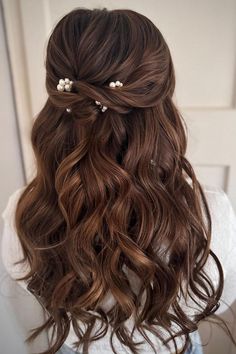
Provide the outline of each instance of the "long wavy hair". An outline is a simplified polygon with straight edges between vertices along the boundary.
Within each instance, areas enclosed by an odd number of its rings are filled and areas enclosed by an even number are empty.
[[[185,157],[187,140],[185,126],[180,113],[173,102],[175,75],[170,51],[161,33],[153,23],[143,15],[128,9],[96,9],[76,8],[61,18],[52,31],[47,45],[46,74],[47,101],[33,123],[31,140],[36,160],[36,175],[27,185],[19,198],[15,215],[15,224],[25,257],[19,262],[26,262],[31,266],[28,274],[20,278],[26,281],[29,289],[43,306],[48,316],[44,324],[33,331],[26,341],[32,341],[43,330],[53,329],[50,347],[44,354],[54,353],[62,346],[72,325],[78,339],[75,344],[76,348],[82,346],[84,354],[89,353],[89,344],[105,335],[110,327],[112,331],[110,339],[113,353],[117,353],[113,343],[114,335],[135,354],[139,352],[139,343],[134,342],[133,335],[135,329],[156,350],[145,331],[150,331],[170,350],[169,342],[173,344],[177,354],[176,338],[181,336],[185,339],[181,354],[191,343],[189,334],[197,329],[199,321],[214,313],[218,309],[223,287],[223,273],[221,264],[210,248],[211,236],[211,218],[205,195],[191,165]],[[219,274],[219,280],[216,285],[207,273],[204,266],[209,256],[213,259]],[[57,91],[57,85],[60,78],[68,78],[73,81],[72,91]],[[180,303],[181,297],[196,304],[198,310],[192,317]],[[109,309],[100,305],[108,294],[114,298],[114,305]],[[138,291],[133,289],[128,274],[128,269],[138,280]],[[111,88],[108,83],[118,80],[123,83],[123,87]],[[98,101],[109,108],[103,113],[94,101]],[[126,321],[133,318],[132,334],[126,327]],[[100,331],[91,334],[97,320],[101,324]],[[79,325],[78,320],[84,324],[84,332]],[[173,322],[178,329],[173,331]]]

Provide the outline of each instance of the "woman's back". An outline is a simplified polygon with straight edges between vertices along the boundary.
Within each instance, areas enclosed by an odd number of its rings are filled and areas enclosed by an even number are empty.
[[[50,348],[42,354],[55,353],[70,337],[72,325],[78,341],[77,346],[86,354],[100,342],[95,341],[111,331],[111,340],[117,338],[134,354],[138,353],[138,345],[125,323],[133,318],[135,328],[155,352],[157,337],[161,343],[161,350],[177,351],[178,337],[184,337],[182,353],[188,348],[191,333],[198,329],[198,323],[217,311],[224,286],[224,276],[221,260],[211,248],[212,234],[212,223],[207,198],[186,155],[187,141],[184,122],[173,100],[175,85],[175,73],[170,51],[162,34],[148,18],[132,10],[82,9],[78,8],[65,15],[56,25],[49,38],[46,60],[46,86],[48,97],[32,126],[31,141],[36,160],[36,174],[21,193],[14,214],[14,227],[22,249],[22,258],[17,267],[27,266],[27,274],[19,278],[27,283],[27,288],[43,306],[48,317],[40,328],[36,329],[28,339],[32,339],[46,329],[51,340]],[[190,299],[197,311],[191,315],[180,299]],[[220,245],[224,258],[229,249],[226,241]],[[222,236],[221,216],[217,215],[220,231],[217,240]],[[204,268],[208,261],[212,263],[213,271]],[[145,335],[146,331],[153,332],[152,341]],[[218,204],[218,199],[227,200],[221,193],[213,205]],[[12,243],[4,253],[6,258],[11,251]],[[95,333],[96,321],[99,321],[99,331]],[[107,298],[114,301],[108,309]],[[101,340],[107,349],[108,341]],[[132,272],[135,277],[131,283]]]

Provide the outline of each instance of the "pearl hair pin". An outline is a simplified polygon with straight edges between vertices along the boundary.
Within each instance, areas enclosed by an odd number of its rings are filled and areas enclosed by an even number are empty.
[[[59,81],[57,86],[57,90],[61,92],[65,91],[70,92],[73,84],[73,80],[72,82],[69,78],[64,78],[66,79],[59,79]],[[70,108],[66,108],[66,110],[69,114],[71,111],[71,109]]]
[[[117,80],[116,82],[111,82],[109,83],[109,87],[113,88],[118,87],[122,87],[123,85],[123,83]],[[100,106],[101,111],[104,112],[106,111],[108,107],[102,105],[101,102],[97,101],[95,101],[95,104],[99,106]]]
[[[95,101],[95,104],[100,106],[101,111],[104,112],[107,110],[107,107],[102,105],[101,102],[97,101]]]
[[[156,163],[152,158],[150,161],[151,165],[155,166],[156,164]]]
[[[69,80],[69,78],[64,78],[66,79],[60,79],[58,84],[57,86],[57,90],[60,91],[69,91],[67,92],[71,91],[72,85],[73,85],[73,81]]]
[[[118,87],[122,87],[123,85],[123,83],[119,81],[115,81],[117,82],[111,82],[109,83],[109,87],[113,88]]]
[[[66,79],[59,79],[59,81],[57,85],[57,90],[61,92],[65,91],[70,92],[72,88],[73,82],[68,78],[64,78]],[[110,82],[109,85],[110,88],[122,87],[123,85],[123,83],[118,80],[115,82]],[[108,107],[105,106],[100,103],[102,102],[96,101],[95,100],[95,104],[98,105],[102,112],[104,112],[106,111]],[[71,108],[66,108],[66,110],[69,114],[71,112]]]

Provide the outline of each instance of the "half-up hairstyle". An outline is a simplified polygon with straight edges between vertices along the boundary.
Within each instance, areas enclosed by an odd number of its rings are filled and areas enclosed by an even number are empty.
[[[46,84],[48,99],[33,123],[31,139],[36,161],[36,175],[24,190],[19,199],[15,216],[16,229],[23,249],[24,257],[21,262],[29,262],[30,272],[21,279],[27,280],[28,288],[43,306],[49,318],[27,340],[32,340],[43,330],[53,328],[53,337],[48,350],[44,354],[55,353],[63,344],[72,325],[78,338],[75,348],[82,348],[84,354],[89,353],[89,344],[107,333],[108,328],[112,329],[111,343],[113,352],[117,353],[112,340],[114,335],[135,354],[139,352],[139,345],[125,325],[126,320],[133,318],[133,326],[153,348],[154,352],[158,352],[147,336],[145,330],[151,331],[170,350],[169,343],[174,343],[174,349],[177,354],[176,337],[184,337],[183,354],[190,342],[189,334],[197,329],[199,321],[214,313],[218,307],[223,287],[223,272],[220,262],[210,248],[211,234],[211,219],[205,195],[186,156],[186,134],[182,117],[173,102],[175,76],[170,51],[161,33],[149,19],[134,11],[125,9],[117,10],[77,8],[61,18],[52,32],[47,46],[46,67]],[[212,258],[219,274],[219,281],[214,283],[204,268],[208,257]],[[57,91],[58,79],[68,78],[73,81],[72,92]],[[181,297],[195,304],[197,310],[192,317],[179,303]],[[110,309],[100,306],[108,293],[114,298],[114,304]],[[137,292],[132,288],[127,270],[135,276],[139,285]],[[109,83],[117,80],[123,82],[123,87],[111,90]],[[100,331],[92,336],[92,330],[97,322],[101,322]],[[95,100],[108,107],[107,112],[101,112]],[[78,321],[83,322],[85,330],[81,329]],[[172,323],[178,329],[173,332]]]

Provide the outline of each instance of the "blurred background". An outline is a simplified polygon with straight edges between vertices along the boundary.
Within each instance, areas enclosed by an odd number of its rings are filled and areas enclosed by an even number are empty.
[[[149,0],[145,1],[137,0],[102,0],[98,1],[88,0],[84,1],[72,0],[2,0],[0,8],[0,75],[1,79],[0,92],[1,101],[0,110],[1,127],[0,134],[1,181],[0,186],[0,209],[3,210],[10,194],[30,180],[34,172],[34,162],[30,142],[30,132],[34,117],[42,107],[47,96],[45,88],[45,72],[44,63],[47,40],[54,25],[63,15],[76,7],[84,7],[129,8],[142,13],[151,19],[161,31],[170,48],[176,72],[176,85],[175,100],[187,124],[189,142],[187,156],[194,166],[200,180],[203,184],[222,188],[228,195],[236,210],[236,39],[236,0]],[[0,327],[0,351],[9,354],[23,354],[27,352],[23,342],[23,333],[10,313],[5,296],[1,296],[3,292],[1,284],[0,307],[1,318]],[[206,354],[236,354],[235,349],[224,332],[215,326],[204,323],[201,327],[201,335],[204,343],[208,343],[204,349]],[[229,323],[236,336],[236,325],[229,310],[223,316]],[[33,305],[29,303],[28,307],[24,309],[26,317],[38,314],[32,313]],[[4,270],[0,264],[1,280],[5,279]],[[20,304],[18,299],[15,304],[17,312]]]

